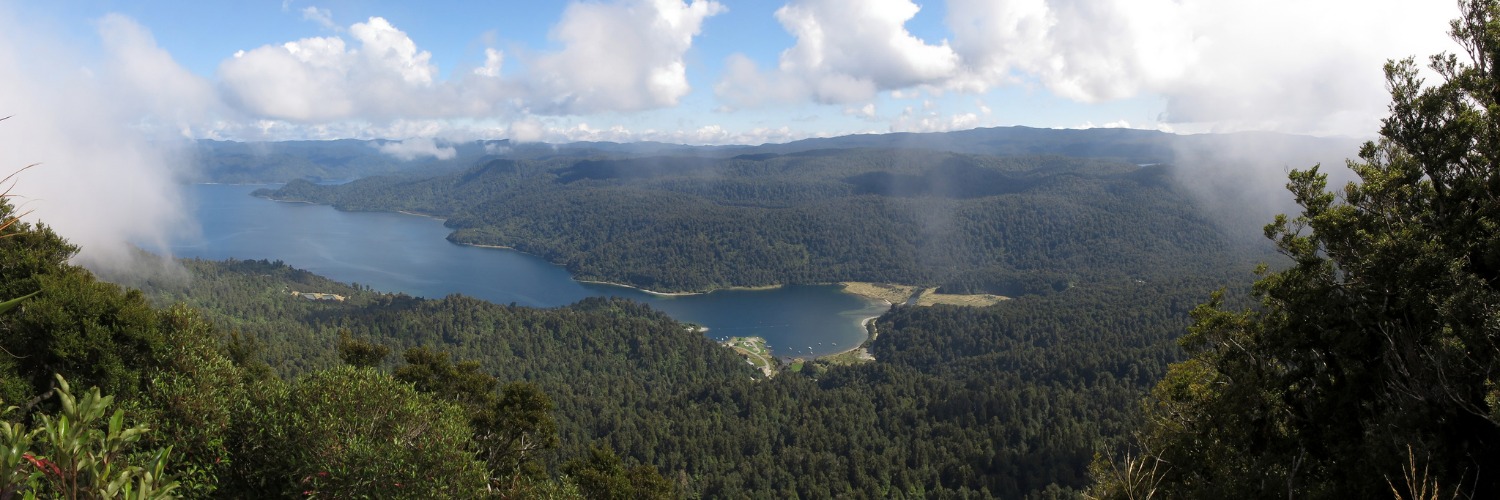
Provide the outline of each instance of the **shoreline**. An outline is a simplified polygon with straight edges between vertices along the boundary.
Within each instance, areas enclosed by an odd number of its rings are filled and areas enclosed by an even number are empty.
[[[856,345],[844,350],[832,353],[816,356],[808,357],[800,356],[788,358],[794,360],[798,359],[807,360],[830,360],[833,358],[850,356],[857,351],[863,350],[865,356],[861,356],[860,359],[866,362],[873,361],[873,357],[869,357],[868,345],[878,337],[878,332],[871,331],[871,324],[881,316],[879,315],[863,318],[860,322],[865,331],[865,339]],[[891,304],[889,300],[877,299],[886,302],[888,308]]]
[[[447,219],[439,216],[408,211],[402,210],[396,210],[397,213],[414,216],[433,219],[442,221],[446,221]],[[510,248],[508,247],[494,247],[497,248]],[[483,246],[481,245],[474,245],[477,246]]]
[[[705,294],[710,292],[661,292],[624,284],[612,282],[595,280],[587,280],[572,278],[577,282],[585,284],[593,284],[610,286],[635,290],[652,295],[668,297],[677,296],[688,296]]]
[[[725,290],[752,291],[763,291],[779,289],[786,285],[742,286],[734,286],[722,288],[718,288],[706,291],[690,292],[661,292],[621,283],[597,280],[587,280],[574,278],[574,280],[580,283],[604,285],[630,289],[657,296],[672,297],[704,295]]]
[[[703,295],[725,290],[734,291],[764,291],[780,289],[789,285],[783,284],[748,286],[732,286],[701,291],[683,292],[663,292],[611,281],[579,279],[575,277],[574,281],[586,284],[604,285],[635,290],[654,296],[665,297],[675,297]],[[885,301],[887,309],[894,303],[887,298],[879,295],[858,292],[851,290],[849,285],[858,282],[839,281],[835,282],[807,284],[811,286],[839,286],[842,293],[872,301]],[[480,248],[497,249],[522,252],[510,246],[448,241],[454,244]],[[336,208],[329,204],[303,200],[287,200],[267,196],[261,198],[275,202],[320,205]],[[439,216],[404,210],[394,210],[389,212],[443,221],[448,219]],[[864,319],[861,323],[862,327],[879,315]],[[849,352],[845,350],[828,356]],[[264,185],[262,184],[243,184],[247,185]]]
[[[846,349],[832,353],[811,357],[794,357],[788,359],[820,359],[849,354],[857,350],[867,348],[869,343],[874,341],[878,336],[878,332],[871,332],[871,324],[883,314],[869,316],[861,319],[859,323],[865,332],[865,338],[859,343]],[[850,293],[853,295],[874,300],[877,300],[885,303],[885,308],[888,309],[893,305],[891,301],[885,299],[866,297],[856,294]]]
[[[475,247],[480,248],[499,249],[515,251],[520,252],[512,247],[499,245],[493,245],[453,242],[457,245]]]
[[[866,334],[865,340],[858,344],[845,350],[823,355],[817,356],[811,359],[819,359],[847,354],[865,347],[870,342],[874,340],[875,336],[870,334],[869,329],[871,323],[880,316],[872,316],[861,321],[861,326],[865,328]]]
[[[330,206],[332,205],[326,205],[310,201],[300,200],[281,199],[268,197],[264,197],[262,198],[273,202],[286,203],[297,203],[315,205],[319,205]]]

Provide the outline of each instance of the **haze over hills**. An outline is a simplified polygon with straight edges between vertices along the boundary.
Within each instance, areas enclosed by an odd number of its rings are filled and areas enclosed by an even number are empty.
[[[544,148],[532,145],[474,158],[470,167],[412,166],[395,176],[373,177],[338,186],[321,186],[298,180],[264,196],[328,204],[344,210],[406,211],[445,217],[455,242],[518,248],[564,265],[581,279],[617,282],[659,291],[699,291],[724,287],[864,281],[941,286],[955,292],[1011,295],[1063,288],[1081,280],[1150,278],[1161,269],[1223,268],[1231,261],[1252,261],[1243,252],[1261,242],[1244,236],[1259,229],[1276,205],[1258,196],[1274,189],[1263,185],[1286,166],[1263,169],[1279,155],[1294,165],[1310,164],[1352,146],[1352,141],[1269,134],[1182,136],[1139,130],[1047,130],[1018,127],[935,134],[891,134],[806,140],[784,145],[701,147],[583,143]],[[1217,153],[1236,143],[1263,155],[1259,164]]]
[[[879,148],[916,149],[997,156],[1048,155],[1119,160],[1132,163],[1182,163],[1186,154],[1198,161],[1246,161],[1237,150],[1255,149],[1259,162],[1297,166],[1321,161],[1329,164],[1353,156],[1362,140],[1259,132],[1183,135],[1147,130],[1098,128],[1086,129],[1048,129],[1017,126],[945,132],[868,134],[806,139],[780,144],[695,146],[646,141],[636,142],[513,143],[505,140],[446,143],[427,141],[432,146],[402,153],[382,153],[381,148],[400,145],[401,141],[344,139],[327,141],[241,142],[198,140],[198,159],[205,182],[286,182],[297,178],[343,180],[407,170],[466,167],[485,157],[520,159],[545,159],[553,157],[624,156],[688,156],[721,157],[763,154],[782,154],[831,149]]]

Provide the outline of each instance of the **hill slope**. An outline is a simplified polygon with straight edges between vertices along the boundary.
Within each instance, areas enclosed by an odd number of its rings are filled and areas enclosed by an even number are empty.
[[[513,247],[564,265],[578,278],[618,282],[655,290],[694,291],[726,287],[858,281],[940,285],[951,291],[1012,295],[1062,289],[1073,283],[1123,278],[1151,279],[1162,269],[1222,267],[1236,248],[1218,227],[1202,215],[1191,197],[1174,186],[1171,167],[1051,156],[1006,158],[916,150],[854,149],[712,158],[677,156],[660,157],[489,161],[462,172],[426,178],[369,178],[337,187],[296,181],[263,196],[331,204],[345,210],[403,210],[446,217],[454,242]]]

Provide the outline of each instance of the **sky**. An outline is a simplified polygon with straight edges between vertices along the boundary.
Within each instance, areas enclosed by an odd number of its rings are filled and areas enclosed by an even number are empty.
[[[486,1],[204,0],[0,0],[0,118],[0,175],[41,164],[0,185],[12,202],[84,248],[82,264],[127,262],[132,244],[158,250],[194,231],[183,181],[193,178],[188,139],[256,140],[390,139],[380,150],[407,160],[451,154],[451,142],[496,138],[523,142],[656,141],[685,144],[760,144],[857,133],[930,132],[1017,125],[1057,128],[1124,127],[1191,133],[1255,130],[1364,138],[1375,134],[1387,103],[1381,68],[1386,60],[1455,50],[1445,32],[1458,7],[1450,1],[1368,0],[693,0]],[[1267,161],[1263,147],[1246,147],[1268,174],[1253,176],[1272,191],[1284,183],[1285,162]],[[1242,177],[1247,169],[1222,162]]]
[[[1391,0],[930,0],[787,0],[424,1],[418,2],[322,0],[214,1],[0,0],[0,26],[12,53],[5,68],[14,75],[48,74],[58,82],[36,90],[64,92],[88,85],[125,109],[118,118],[148,135],[236,140],[369,138],[445,140],[500,139],[555,142],[589,140],[756,144],[853,133],[926,132],[1015,125],[1058,128],[1127,127],[1188,133],[1249,130],[1362,137],[1373,134],[1386,110],[1381,65],[1388,59],[1454,50],[1445,26],[1457,11],[1455,2]]]

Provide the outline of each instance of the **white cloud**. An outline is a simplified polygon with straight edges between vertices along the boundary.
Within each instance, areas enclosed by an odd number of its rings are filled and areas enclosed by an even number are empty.
[[[159,122],[152,124],[170,131],[179,131],[228,112],[223,107],[211,82],[190,72],[178,64],[169,53],[158,46],[150,32],[128,17],[112,13],[98,21],[98,29],[106,54],[104,77],[109,78],[114,91],[122,93],[124,97],[116,106],[133,114],[152,116]]]
[[[395,70],[407,84],[421,86],[432,85],[437,68],[430,63],[431,53],[417,50],[415,43],[403,32],[397,29],[384,19],[379,17],[371,17],[367,23],[356,23],[350,27],[351,34],[361,43],[361,52],[368,64],[378,70]]]
[[[399,141],[384,142],[376,147],[382,153],[406,161],[429,157],[444,160],[454,158],[457,154],[456,149],[451,146],[438,146],[436,139],[418,137]]]
[[[422,50],[410,36],[380,16],[352,25],[345,36],[315,37],[240,52],[220,65],[218,75],[223,92],[236,107],[253,116],[296,123],[329,123],[343,121],[381,122],[398,119],[498,117],[525,114],[570,114],[642,110],[676,105],[691,89],[687,82],[685,56],[706,18],[724,11],[723,5],[711,0],[625,0],[614,3],[571,3],[551,35],[563,45],[559,51],[522,56],[524,70],[510,77],[502,74],[506,53],[487,47],[483,64],[443,81],[429,51]],[[307,19],[332,22],[328,11],[310,7],[302,10]]]
[[[350,47],[342,37],[316,37],[243,51],[221,64],[218,74],[223,87],[232,100],[249,113],[269,118],[305,122],[330,121],[353,118],[384,118],[398,116],[426,116],[444,109],[433,105],[431,91],[438,69],[430,63],[431,53],[420,51],[406,34],[381,17],[372,17],[367,22],[353,24],[349,30],[357,45]]]
[[[880,91],[898,89],[946,80],[959,67],[958,57],[945,41],[934,45],[915,37],[903,25],[920,11],[917,5],[908,0],[873,0],[853,3],[836,0],[794,0],[775,12],[776,18],[798,41],[780,55],[778,68],[766,73],[743,58],[730,59],[730,69],[715,87],[719,97],[732,105],[741,107],[790,102],[807,98],[823,103],[847,103],[868,100]]]
[[[1126,120],[1123,119],[1109,122],[1102,125],[1097,125],[1091,121],[1086,121],[1078,126],[1065,127],[1063,128],[1077,130],[1101,128],[1106,129],[1119,128],[1128,129],[1135,128]]]
[[[502,51],[492,48],[485,48],[486,59],[484,65],[474,69],[473,72],[476,75],[490,77],[500,77],[504,58]]]
[[[950,0],[947,20],[955,35],[953,47],[964,60],[964,69],[947,83],[954,89],[981,91],[1000,85],[1037,82],[1056,95],[1085,103],[1155,94],[1166,99],[1165,122],[1206,130],[1265,129],[1313,133],[1372,134],[1387,103],[1380,66],[1388,58],[1435,53],[1450,47],[1445,36],[1446,20],[1456,12],[1450,2],[1438,7],[1426,3],[1395,0],[1322,2],[1223,0],[1022,0],[1011,2]]]
[[[333,31],[341,31],[341,27],[336,24],[332,19],[332,15],[330,10],[313,6],[308,6],[301,11],[303,20],[307,20],[315,22],[326,29]]]
[[[726,10],[720,3],[710,0],[694,0],[690,3],[674,0],[633,0],[619,3],[571,3],[550,35],[565,46],[561,51],[536,57],[526,78],[536,98],[531,107],[536,112],[568,114],[604,111],[631,111],[676,105],[690,90],[683,58],[706,18]]]
[[[911,99],[923,92],[935,97],[946,91],[982,93],[1004,86],[1043,87],[1052,94],[1084,104],[1145,96],[1165,101],[1163,121],[1188,130],[1266,129],[1310,133],[1371,134],[1386,110],[1381,65],[1388,59],[1454,49],[1446,37],[1446,21],[1457,13],[1452,4],[1394,0],[1305,2],[1286,0],[948,0],[946,20],[953,40],[920,40],[903,27],[919,8],[909,0],[886,0],[848,3],[831,0],[790,0],[776,16],[796,42],[781,54],[777,68],[764,69],[742,56],[732,56],[715,90],[720,100],[730,108],[809,102],[850,104],[889,90],[892,99]]]
[[[920,98],[920,91],[910,90],[894,89],[889,94],[891,98],[903,100]]]
[[[0,123],[0,177],[33,163],[41,164],[19,175],[13,193],[31,214],[28,219],[44,221],[69,240],[81,246],[80,262],[94,267],[123,263],[130,255],[131,243],[162,250],[173,234],[194,231],[177,184],[186,163],[173,147],[182,138],[174,133],[153,136],[137,126],[142,112],[165,116],[164,120],[193,116],[209,110],[211,92],[205,93],[203,83],[189,76],[138,26],[124,17],[105,17],[98,25],[106,56],[97,66],[79,66],[85,60],[52,32],[13,18],[6,8],[0,8],[0,30],[13,40],[25,40],[26,44],[0,44],[0,73],[25,76],[0,79],[0,114],[13,116]],[[172,103],[168,96],[180,92],[184,103]]]
[[[847,116],[852,116],[864,119],[871,119],[876,117],[876,106],[872,103],[866,103],[865,105],[858,107],[845,107],[843,113]]]
[[[889,132],[943,132],[957,130],[971,129],[981,125],[981,116],[971,112],[956,113],[949,115],[944,115],[938,110],[931,108],[919,111],[912,107],[906,107],[900,116],[891,121],[889,128]]]
[[[1454,2],[1407,2],[1388,0],[1335,4],[1282,0],[1257,4],[1237,3],[1214,9],[1201,8],[1190,14],[1202,32],[1193,66],[1179,78],[1154,83],[1153,89],[1167,98],[1165,121],[1180,124],[1199,124],[1211,130],[1264,129],[1319,133],[1372,134],[1387,111],[1388,98],[1381,67],[1386,60],[1414,55],[1421,57],[1456,48],[1447,36],[1447,20],[1457,14]]]
[[[535,142],[543,140],[546,131],[544,125],[538,120],[533,118],[519,120],[509,124],[506,130],[505,136],[516,142]]]

